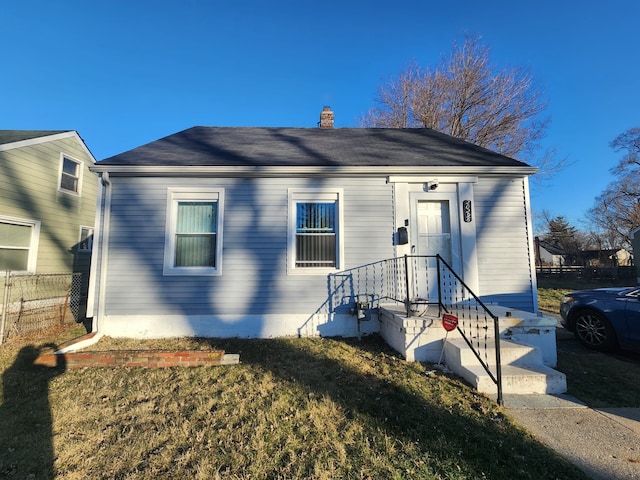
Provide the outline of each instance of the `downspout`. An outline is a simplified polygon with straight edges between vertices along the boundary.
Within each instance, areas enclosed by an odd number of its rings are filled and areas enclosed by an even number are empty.
[[[526,222],[529,259],[529,264],[531,279],[532,296],[533,306],[533,313],[539,316],[538,301],[537,283],[536,256],[535,249],[536,247],[533,234],[532,215],[530,201],[529,180],[529,176],[524,176],[523,180]]]
[[[91,337],[73,344],[56,352],[57,353],[65,353],[79,350],[97,343],[104,334],[99,327],[104,316],[105,286],[107,269],[108,245],[110,226],[111,184],[108,172],[102,172],[101,177],[102,188],[98,190],[97,209],[98,219],[94,231],[94,245],[98,250],[92,255],[90,272],[97,273],[99,265],[99,280],[94,274],[90,274],[89,285],[89,291],[87,309],[87,315],[93,317]],[[96,288],[98,292],[98,297],[96,303]]]

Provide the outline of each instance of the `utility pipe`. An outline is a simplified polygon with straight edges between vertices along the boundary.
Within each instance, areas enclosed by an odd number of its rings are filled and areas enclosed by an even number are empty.
[[[100,330],[100,322],[104,315],[104,304],[105,298],[104,287],[106,280],[108,249],[104,246],[108,244],[110,228],[110,213],[112,189],[109,173],[105,171],[100,173],[102,186],[98,193],[97,208],[99,217],[94,230],[94,250],[91,262],[91,270],[87,311],[93,317],[92,330],[95,335],[91,338],[74,344],[66,348],[61,349],[56,353],[64,353],[81,349],[95,344],[102,338],[103,334]],[[100,274],[97,280],[95,273],[99,267]],[[98,292],[97,306],[95,304],[96,288]]]

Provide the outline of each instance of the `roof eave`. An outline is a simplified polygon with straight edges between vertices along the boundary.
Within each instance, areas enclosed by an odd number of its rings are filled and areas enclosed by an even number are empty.
[[[511,175],[526,176],[537,173],[537,168],[528,166],[192,166],[156,166],[102,165],[98,163],[90,167],[91,171],[99,173],[105,172],[115,176],[168,176],[187,177],[191,176],[246,177],[312,176],[370,176],[390,175],[459,174]]]
[[[66,130],[58,133],[44,135],[8,143],[0,145],[0,151],[7,151],[20,148],[28,147],[67,138],[76,138],[80,145],[87,155],[93,164],[95,164],[96,160],[84,141],[80,136],[76,130]]]

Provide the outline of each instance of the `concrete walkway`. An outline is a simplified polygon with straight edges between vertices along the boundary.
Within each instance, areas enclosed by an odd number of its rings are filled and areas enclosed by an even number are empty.
[[[640,480],[640,408],[620,408],[592,409],[577,400],[565,395],[505,395],[504,400],[507,415],[524,427],[536,438],[576,465],[594,480]]]
[[[539,440],[576,465],[590,477],[597,480],[640,480],[640,408],[611,408],[593,409],[578,400],[567,395],[504,395],[504,402],[507,414]],[[584,350],[572,334],[560,326],[556,331],[558,350],[575,351]]]

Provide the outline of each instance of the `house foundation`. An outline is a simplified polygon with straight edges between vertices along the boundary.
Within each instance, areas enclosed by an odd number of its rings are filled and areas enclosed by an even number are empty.
[[[445,339],[460,339],[461,335],[457,330],[447,332],[442,325],[441,318],[435,310],[431,315],[427,310],[424,315],[407,317],[403,305],[392,304],[380,306],[379,318],[380,324],[380,333],[388,344],[397,351],[408,361],[438,362],[441,358]],[[499,332],[500,338],[539,349],[544,365],[555,368],[557,362],[556,339],[556,334],[557,321],[552,318],[531,313],[500,306],[491,306],[491,311],[498,316]]]

